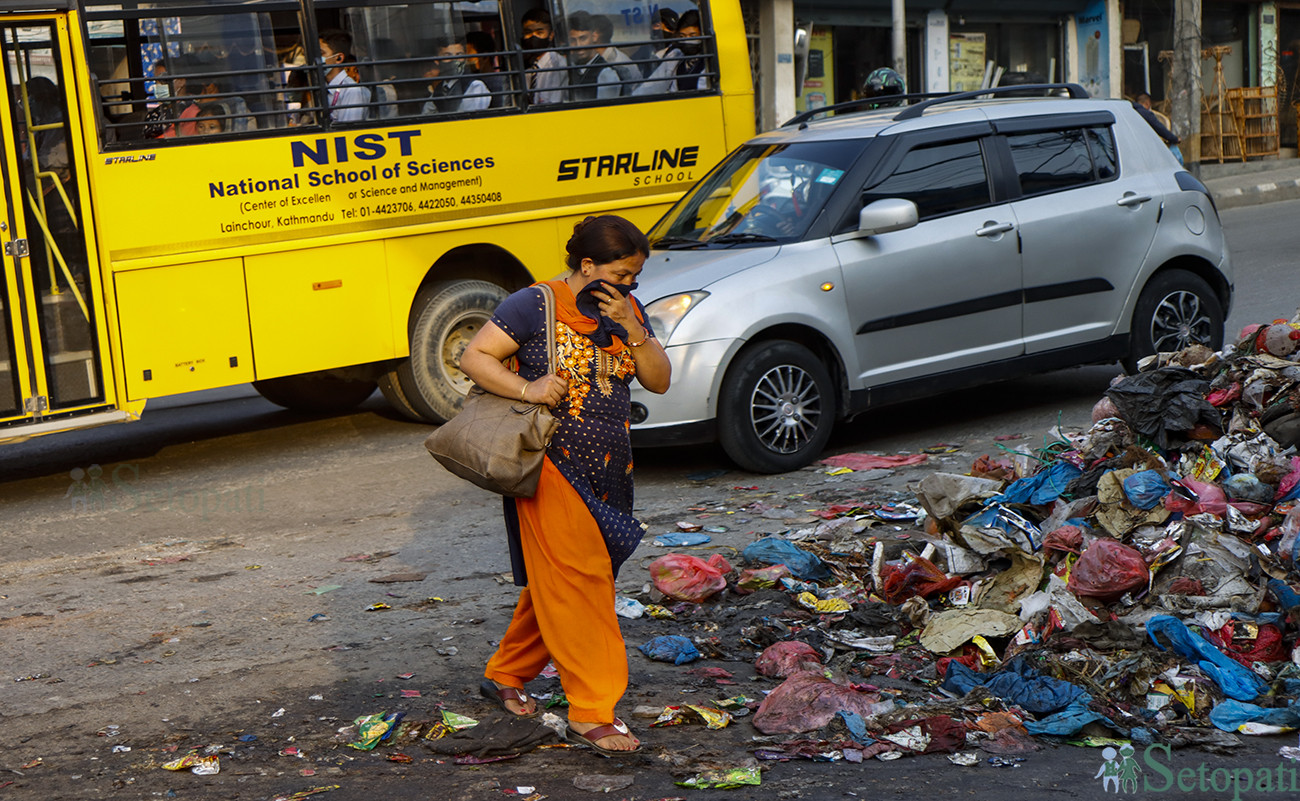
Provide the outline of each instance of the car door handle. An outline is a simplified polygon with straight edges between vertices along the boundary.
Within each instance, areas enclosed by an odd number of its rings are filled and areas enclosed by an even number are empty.
[[[1134,207],[1152,200],[1152,196],[1148,195],[1140,195],[1130,192],[1126,192],[1120,199],[1116,201],[1116,204],[1123,207]]]
[[[983,237],[995,236],[1011,231],[1015,227],[1013,223],[1000,223],[992,221],[988,221],[974,233],[978,236]]]

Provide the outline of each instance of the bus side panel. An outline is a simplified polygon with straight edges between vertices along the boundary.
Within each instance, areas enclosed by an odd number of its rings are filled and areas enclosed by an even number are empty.
[[[266,255],[249,256],[244,259],[257,379],[264,379],[385,360],[397,357],[390,308],[389,278],[383,242],[371,241]]]
[[[124,355],[126,386],[131,401],[248,382],[253,378],[252,348],[249,333],[242,260],[236,258],[199,263],[119,272],[114,276]]]

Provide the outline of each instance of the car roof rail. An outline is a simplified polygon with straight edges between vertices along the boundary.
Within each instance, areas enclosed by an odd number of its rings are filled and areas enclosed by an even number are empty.
[[[924,114],[925,110],[941,104],[987,96],[1023,94],[1027,92],[1051,92],[1066,90],[1071,99],[1087,99],[1091,96],[1084,87],[1075,83],[1045,83],[1043,84],[1023,84],[994,87],[944,95],[903,109],[893,120],[900,121],[919,118]]]
[[[914,93],[890,95],[883,95],[875,97],[846,101],[802,112],[784,123],[781,127],[799,125],[801,129],[806,127],[808,121],[817,116],[831,112],[837,112],[855,110],[870,110],[881,108],[891,107],[901,102],[916,100],[926,100],[944,97],[951,93]]]

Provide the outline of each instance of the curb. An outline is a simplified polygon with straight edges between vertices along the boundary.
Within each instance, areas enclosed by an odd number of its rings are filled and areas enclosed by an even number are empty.
[[[1271,203],[1279,201],[1300,199],[1300,179],[1289,179],[1262,183],[1252,186],[1241,187],[1237,186],[1218,189],[1211,188],[1212,195],[1219,210]]]

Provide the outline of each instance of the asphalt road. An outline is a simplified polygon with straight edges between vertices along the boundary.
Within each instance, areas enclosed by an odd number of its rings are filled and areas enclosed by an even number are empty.
[[[377,395],[350,415],[314,418],[278,410],[244,386],[174,398],[150,406],[141,422],[0,447],[0,492],[4,553],[0,568],[0,772],[0,798],[263,798],[320,785],[341,785],[323,798],[495,798],[524,785],[557,800],[587,796],[571,784],[575,775],[599,773],[633,777],[617,798],[807,798],[957,796],[1100,798],[1097,751],[1064,747],[1029,754],[1020,768],[958,768],[937,755],[880,763],[771,763],[761,790],[698,791],[671,784],[711,760],[731,765],[746,756],[754,730],[743,720],[722,731],[640,728],[651,750],[632,765],[618,766],[579,751],[548,751],[478,768],[458,767],[416,752],[406,766],[337,746],[333,731],[358,715],[397,707],[425,717],[444,707],[474,715],[488,712],[475,693],[481,665],[504,626],[513,599],[500,535],[499,501],[444,474],[421,450],[424,428],[397,418]],[[1036,444],[1055,423],[1080,428],[1117,367],[1093,366],[1032,377],[871,413],[837,430],[830,451],[912,452],[937,443],[959,443],[959,452],[866,484],[807,470],[783,476],[752,476],[732,470],[715,447],[638,452],[638,512],[655,533],[704,513],[729,529],[714,542],[720,552],[812,520],[805,511],[834,501],[906,498],[906,485],[930,469],[966,470],[974,456],[996,450],[995,436],[1020,433]],[[1234,257],[1238,298],[1228,322],[1230,336],[1245,323],[1292,316],[1300,296],[1288,296],[1299,203],[1228,210],[1224,217]],[[711,685],[634,653],[629,707],[740,691]],[[1257,739],[1243,758],[1177,751],[1165,764],[1180,769],[1274,766],[1278,742]],[[229,748],[220,776],[201,777],[158,769],[175,751],[210,744]],[[620,576],[619,592],[638,595],[647,581],[646,564],[663,550],[646,544]],[[630,646],[655,633],[683,633],[683,626],[642,620],[626,624]],[[753,690],[745,649],[732,642],[737,662],[712,662],[735,672],[741,690]],[[1231,791],[1174,789],[1177,794],[1230,799]],[[419,581],[374,582],[401,573],[424,574]],[[285,748],[302,746],[308,759],[277,755]],[[709,620],[694,620],[691,631],[708,630]],[[740,604],[735,616],[762,616]],[[419,690],[420,698],[401,698],[400,689]]]

